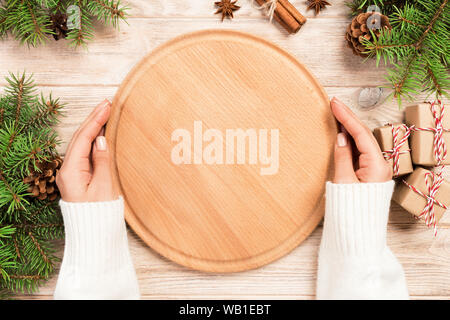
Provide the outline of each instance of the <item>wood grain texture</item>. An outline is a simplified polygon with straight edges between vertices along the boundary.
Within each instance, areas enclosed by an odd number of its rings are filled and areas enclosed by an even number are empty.
[[[197,297],[208,297],[217,299],[228,297],[237,299],[245,297],[249,299],[254,298],[292,297],[299,298],[305,297],[314,298],[317,267],[317,252],[322,232],[322,227],[318,227],[303,243],[288,255],[270,264],[258,269],[249,271],[229,274],[213,274],[187,269],[168,260],[147,247],[133,231],[129,230],[129,241],[133,260],[138,276],[141,293],[148,298],[169,297],[173,299],[193,299]],[[393,252],[402,264],[405,271],[410,295],[426,297],[441,296],[450,297],[450,279],[448,279],[448,271],[450,267],[450,230],[442,228],[435,239],[430,230],[419,223],[410,225],[401,224],[389,225],[388,230],[388,244]],[[44,288],[43,286],[37,295],[44,298],[52,295],[56,281],[55,275]],[[62,245],[58,255],[62,256]]]
[[[117,169],[116,181],[125,197],[127,221],[146,243],[164,256],[188,267],[209,272],[233,272],[256,268],[273,261],[289,252],[308,236],[323,217],[324,185],[330,175],[332,151],[337,131],[336,123],[329,111],[329,101],[323,89],[301,63],[281,49],[262,39],[243,33],[216,30],[192,33],[173,40],[157,49],[141,61],[127,77],[114,99],[112,113],[106,132]],[[175,163],[173,157],[175,148],[186,141],[189,146],[175,152],[177,156],[188,154],[182,163]],[[245,145],[241,148],[237,138],[228,136],[228,130],[241,130]],[[213,140],[219,144],[213,153],[215,160],[205,158],[207,148],[213,145]],[[173,141],[173,134],[181,129],[189,135],[181,140]],[[215,138],[205,138],[206,130],[215,130]],[[271,157],[271,163],[262,163],[261,153]],[[266,130],[265,144],[262,140],[260,129]],[[203,146],[195,146],[199,138]],[[265,172],[270,167],[273,171]]]
[[[343,0],[332,0],[332,5],[315,18],[312,11],[305,12],[305,0],[291,1],[309,19],[296,36],[288,36],[282,28],[268,23],[267,18],[259,11],[251,8],[250,1],[238,1],[243,8],[236,12],[236,19],[219,23],[219,17],[213,15],[214,7],[212,3],[201,0],[186,1],[182,0],[130,0],[132,18],[129,26],[123,24],[119,32],[106,28],[96,29],[95,42],[90,44],[88,51],[68,49],[64,41],[50,42],[48,46],[37,49],[22,47],[15,41],[9,40],[0,42],[0,88],[5,85],[4,77],[8,71],[19,72],[23,70],[34,73],[39,88],[62,98],[68,104],[66,114],[57,129],[63,141],[59,148],[63,154],[74,131],[95,105],[105,97],[112,99],[119,85],[134,64],[157,46],[184,32],[213,28],[245,31],[262,37],[277,44],[303,62],[325,88],[329,96],[337,96],[351,107],[356,114],[371,128],[390,122],[397,122],[404,119],[395,102],[389,101],[372,110],[358,109],[357,98],[362,87],[374,87],[384,84],[385,67],[376,68],[373,62],[365,63],[358,57],[353,56],[346,46],[344,36],[346,27],[350,20]],[[232,298],[236,299],[269,298],[313,299],[314,295],[317,253],[321,231],[320,226],[304,243],[282,259],[260,269],[231,275],[209,275],[185,269],[161,257],[141,242],[131,230],[129,234],[131,251],[136,266],[142,297],[146,299]],[[392,250],[404,267],[412,299],[450,299],[450,231],[450,213],[443,216],[437,239],[432,236],[432,231],[416,221],[396,204],[392,204],[389,221],[388,242]],[[51,299],[56,282],[56,276],[35,295],[18,297],[26,299]],[[423,101],[426,97],[421,95],[416,101]],[[60,256],[64,246],[60,243]],[[446,175],[450,179],[450,169]]]
[[[6,75],[8,70],[34,70],[36,82],[53,86],[66,85],[77,85],[118,86],[132,67],[156,47],[171,39],[184,33],[207,29],[218,29],[244,31],[271,41],[295,56],[300,61],[305,64],[323,86],[354,87],[380,85],[385,83],[383,76],[385,72],[382,68],[376,68],[374,60],[364,64],[362,59],[353,55],[342,37],[349,22],[345,17],[333,19],[310,19],[295,36],[285,35],[275,26],[262,19],[243,20],[236,24],[222,23],[217,19],[212,17],[191,19],[184,18],[167,20],[160,18],[133,18],[129,20],[129,26],[122,26],[120,32],[109,29],[100,29],[96,34],[95,42],[89,44],[88,51],[68,49],[63,42],[51,42],[45,47],[34,49],[23,55],[15,55],[18,51],[29,50],[12,41],[3,42],[0,53],[0,61],[6,61],[0,65],[0,85],[5,83],[2,75]],[[59,74],[43,68],[36,68],[37,65],[48,65],[49,61],[48,57],[53,57],[50,70],[60,70]]]
[[[177,1],[155,0],[149,1],[131,0],[127,2],[132,6],[131,15],[137,17],[161,17],[166,19],[170,18],[189,17],[195,16],[198,17],[210,17],[218,8],[214,5],[214,1],[207,2],[203,1]],[[264,12],[256,10],[257,4],[252,6],[252,0],[239,0],[238,3],[242,8],[234,12],[236,19],[233,21],[225,21],[229,23],[238,23],[243,18],[266,18]],[[348,9],[344,6],[345,0],[332,0],[333,6],[326,10],[323,10],[320,14],[320,18],[344,16],[348,14]],[[315,17],[314,10],[307,10],[307,2],[304,0],[289,0],[297,8],[300,13],[306,17]]]

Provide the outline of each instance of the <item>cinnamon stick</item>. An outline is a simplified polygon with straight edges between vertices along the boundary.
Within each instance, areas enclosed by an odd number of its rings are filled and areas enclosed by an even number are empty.
[[[278,1],[274,14],[273,18],[290,33],[296,33],[300,29],[301,25],[287,9],[282,5],[281,1]],[[261,6],[268,2],[267,0],[256,0],[257,3]]]
[[[278,0],[277,3],[273,18],[290,33],[296,33],[306,21],[306,18],[287,0]],[[256,0],[259,5],[261,6],[268,2],[268,0]]]
[[[278,3],[284,7],[294,18],[297,22],[301,25],[305,24],[307,20],[288,0],[278,0]]]

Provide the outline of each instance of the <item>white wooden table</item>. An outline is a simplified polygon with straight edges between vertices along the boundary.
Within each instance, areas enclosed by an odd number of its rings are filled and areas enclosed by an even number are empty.
[[[363,87],[375,87],[383,84],[384,69],[376,68],[373,61],[363,64],[361,58],[353,56],[350,49],[346,48],[344,35],[346,27],[350,20],[348,16],[349,10],[344,4],[345,0],[329,0],[333,5],[315,18],[312,11],[306,12],[305,0],[292,0],[292,3],[309,19],[298,34],[289,36],[277,24],[269,24],[267,18],[251,6],[250,0],[239,0],[240,10],[235,13],[235,20],[220,23],[220,15],[214,15],[214,0],[129,0],[132,15],[128,20],[129,25],[121,24],[120,31],[100,26],[95,35],[95,41],[89,45],[88,51],[69,49],[63,41],[51,42],[46,46],[36,49],[29,49],[11,40],[0,42],[0,88],[5,86],[4,78],[8,71],[34,73],[34,78],[40,89],[46,93],[51,92],[67,103],[67,114],[57,129],[63,141],[60,150],[63,155],[72,134],[96,104],[106,97],[112,99],[119,85],[131,68],[147,53],[159,45],[182,33],[211,28],[218,28],[238,30],[260,36],[277,44],[291,53],[304,63],[323,85],[330,96],[337,96],[353,108],[356,113],[372,128],[387,122],[401,121],[402,115],[395,102],[388,102],[371,111],[363,111],[357,107],[358,92]],[[322,231],[320,226],[306,241],[284,258],[257,270],[233,274],[210,274],[189,270],[165,259],[149,248],[130,230],[129,237],[131,250],[139,281],[142,297],[146,299],[306,299],[314,299],[318,248]],[[411,296],[416,299],[442,298],[450,299],[450,213],[444,217],[436,238],[424,224],[416,222],[411,216],[393,203],[388,230],[388,243],[404,267]],[[42,299],[51,298],[56,282],[56,274],[37,294],[20,296],[21,298]],[[59,254],[64,250],[62,241]]]

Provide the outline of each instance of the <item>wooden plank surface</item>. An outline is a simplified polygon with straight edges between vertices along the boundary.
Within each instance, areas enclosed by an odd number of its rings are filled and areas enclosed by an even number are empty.
[[[375,67],[374,60],[363,64],[363,60],[351,54],[351,50],[346,47],[343,33],[349,21],[344,17],[329,19],[310,19],[296,35],[287,36],[275,25],[271,25],[263,19],[243,19],[237,23],[219,23],[216,17],[192,19],[135,18],[129,19],[129,26],[122,26],[121,31],[117,32],[111,29],[103,29],[96,33],[95,41],[89,45],[88,51],[82,50],[74,51],[66,47],[62,41],[49,43],[46,47],[28,50],[15,42],[7,41],[2,43],[0,58],[6,68],[1,68],[0,75],[4,75],[7,70],[28,70],[33,71],[36,81],[49,86],[78,85],[117,86],[134,65],[148,52],[170,39],[184,33],[211,28],[231,29],[250,33],[271,41],[288,51],[302,61],[324,86],[337,86],[341,87],[358,86],[371,86],[383,84],[384,70]],[[4,83],[3,77],[0,77],[0,84]],[[16,54],[25,50],[27,54]]]
[[[211,274],[190,270],[175,264],[147,248],[133,232],[129,233],[130,248],[139,281],[141,293],[149,298],[156,299],[162,297],[167,297],[181,299],[236,297],[249,299],[254,298],[274,298],[305,297],[314,298],[314,294],[317,268],[317,251],[322,231],[320,226],[305,242],[289,254],[278,261],[256,270],[232,274]],[[429,229],[420,224],[402,225],[389,225],[388,232],[388,244],[405,269],[410,294],[420,296],[450,296],[450,288],[448,282],[448,271],[450,267],[449,254],[450,229],[441,229],[438,236],[434,239]],[[41,288],[39,295],[50,297],[56,283],[56,277],[53,277],[46,286]]]
[[[36,49],[21,47],[16,41],[8,40],[0,42],[0,88],[5,85],[4,77],[9,71],[16,72],[26,71],[33,74],[40,89],[47,93],[51,91],[67,103],[66,114],[57,129],[63,142],[58,149],[64,154],[67,144],[76,128],[98,102],[106,97],[112,99],[118,86],[134,64],[155,47],[180,34],[191,31],[215,28],[239,30],[260,36],[275,43],[291,53],[304,63],[322,84],[329,96],[337,96],[347,103],[370,128],[389,122],[401,121],[403,114],[394,102],[387,102],[373,110],[365,111],[357,107],[358,92],[364,87],[374,87],[385,84],[383,68],[376,68],[373,61],[364,64],[359,57],[354,57],[346,46],[344,37],[345,29],[350,20],[343,0],[331,0],[332,5],[315,18],[312,11],[306,12],[305,0],[292,0],[293,4],[309,19],[297,35],[287,35],[285,31],[275,24],[270,24],[262,13],[251,6],[251,1],[240,0],[241,9],[237,11],[234,20],[221,23],[219,17],[212,14],[215,10],[213,1],[197,0],[133,0],[128,2],[132,8],[128,25],[122,24],[120,31],[100,27],[96,32],[94,42],[89,45],[88,51],[69,49],[63,41],[51,42],[46,46]],[[304,243],[284,258],[260,269],[236,274],[209,274],[185,269],[161,257],[142,243],[133,232],[129,232],[130,246],[138,277],[142,295],[146,299],[166,299],[219,298],[244,299],[258,298],[265,299],[314,299],[317,252],[322,231],[320,226]],[[413,299],[450,299],[450,213],[444,216],[437,238],[433,238],[432,232],[393,203],[391,210],[387,242],[404,267],[410,292]],[[57,279],[55,275],[37,294],[18,296],[25,299],[50,299]],[[63,248],[63,241],[57,243],[61,256]]]

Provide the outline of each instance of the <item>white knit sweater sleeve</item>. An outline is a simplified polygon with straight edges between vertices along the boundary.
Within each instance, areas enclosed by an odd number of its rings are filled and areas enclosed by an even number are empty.
[[[54,295],[54,299],[139,299],[140,295],[137,281],[128,246],[127,233],[124,218],[124,209],[123,198],[117,200],[104,202],[71,203],[60,200],[60,204],[65,226],[65,246],[64,255]]]
[[[388,247],[386,241],[387,224],[391,197],[393,192],[394,182],[390,181],[383,183],[335,184],[328,182],[326,186],[326,209],[322,239],[319,252],[317,289],[316,295],[317,299],[409,299],[403,268]]]

